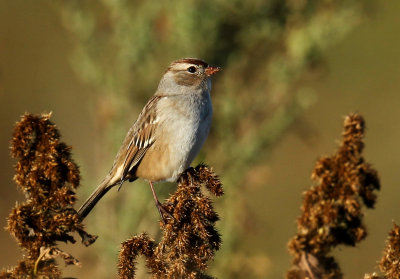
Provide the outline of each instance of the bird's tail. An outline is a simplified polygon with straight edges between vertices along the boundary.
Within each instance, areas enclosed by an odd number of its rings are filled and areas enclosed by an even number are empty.
[[[111,180],[107,177],[96,189],[83,204],[78,211],[78,215],[82,221],[85,217],[86,217],[97,203],[115,184],[109,185],[110,181]]]

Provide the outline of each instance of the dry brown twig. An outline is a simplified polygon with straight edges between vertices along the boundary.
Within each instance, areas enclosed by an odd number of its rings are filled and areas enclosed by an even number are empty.
[[[180,178],[177,190],[162,206],[174,217],[165,223],[161,222],[162,238],[158,244],[145,233],[125,241],[122,245],[119,257],[119,277],[125,279],[134,278],[135,274],[137,256],[141,254],[145,257],[147,266],[153,278],[213,278],[205,274],[209,262],[213,259],[215,251],[219,249],[222,240],[215,227],[215,223],[219,218],[212,205],[210,198],[204,195],[201,190],[203,185],[214,195],[220,197],[223,193],[222,186],[217,176],[206,165],[200,165],[184,172]]]
[[[312,174],[312,178],[317,184],[305,192],[301,209],[302,213],[297,222],[298,232],[290,241],[288,245],[293,258],[293,267],[287,274],[288,279],[310,278],[315,279],[342,278],[342,274],[338,265],[333,257],[329,256],[330,250],[340,244],[353,246],[366,237],[367,233],[365,226],[362,222],[363,214],[361,210],[362,204],[371,209],[376,201],[375,191],[380,189],[380,185],[377,172],[364,160],[362,153],[364,145],[363,141],[365,126],[363,118],[358,114],[350,114],[345,119],[343,136],[342,141],[337,152],[330,157],[323,157],[318,161]]]
[[[75,243],[75,241],[71,233],[77,231],[88,240],[94,241],[96,237],[91,236],[85,232],[76,212],[73,208],[76,199],[75,190],[79,185],[80,177],[78,167],[71,158],[70,147],[60,141],[60,134],[56,127],[49,119],[51,115],[47,114],[40,116],[25,114],[15,126],[11,147],[11,155],[18,160],[15,167],[15,174],[14,179],[20,189],[26,195],[26,201],[16,205],[9,216],[7,229],[14,237],[24,252],[24,257],[18,265],[0,273],[0,278],[60,278],[61,274],[54,259],[59,256],[68,264],[79,265],[79,262],[70,255],[55,247],[58,241]]]

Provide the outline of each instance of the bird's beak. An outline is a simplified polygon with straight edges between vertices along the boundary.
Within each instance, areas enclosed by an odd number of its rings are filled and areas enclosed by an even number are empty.
[[[205,72],[207,76],[210,76],[220,71],[220,67],[218,67],[208,66],[207,68],[206,66]]]

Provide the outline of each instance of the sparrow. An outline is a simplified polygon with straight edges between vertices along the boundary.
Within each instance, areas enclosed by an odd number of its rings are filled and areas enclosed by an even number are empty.
[[[220,67],[214,67],[199,59],[193,58],[184,58],[172,62],[165,72],[160,81],[156,92],[143,108],[136,121],[129,130],[116,156],[111,169],[105,178],[78,210],[78,215],[82,221],[86,217],[101,198],[112,188],[117,185],[121,186],[126,181],[132,182],[139,178],[148,181],[158,210],[163,221],[165,212],[154,190],[153,183],[166,181],[176,182],[182,172],[186,170],[199,152],[209,133],[211,125],[213,112],[210,94],[211,88],[211,76],[220,71]]]

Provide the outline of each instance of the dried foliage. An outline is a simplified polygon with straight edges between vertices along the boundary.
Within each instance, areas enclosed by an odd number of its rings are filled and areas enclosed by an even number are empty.
[[[388,237],[386,246],[383,253],[383,256],[380,262],[379,267],[381,271],[384,275],[379,277],[376,273],[370,274],[366,274],[364,279],[396,279],[400,278],[400,260],[399,262],[400,254],[400,228],[397,224],[393,224],[393,229],[389,233],[389,237]]]
[[[380,277],[375,273],[371,274],[366,274],[364,277],[364,279],[384,279]]]
[[[159,222],[163,233],[161,241],[157,244],[146,234],[142,234],[124,242],[119,255],[119,274],[121,279],[134,278],[137,256],[141,253],[146,259],[146,264],[151,273],[153,278],[212,278],[204,273],[208,267],[207,263],[213,259],[215,251],[219,249],[221,242],[221,238],[215,227],[215,223],[219,218],[212,205],[210,198],[204,195],[201,190],[202,186],[206,187],[212,195],[219,196],[223,194],[222,186],[220,181],[213,171],[204,165],[200,165],[195,168],[189,169],[181,175],[177,190],[163,205],[166,211],[170,213],[172,217],[167,219],[165,223]]]
[[[400,278],[400,260],[399,262],[400,256],[400,227],[397,225],[395,223],[393,229],[389,232],[389,236],[387,241],[387,245],[384,251],[384,255],[380,263],[380,267],[381,271],[385,274],[387,279],[395,279]]]
[[[329,256],[331,249],[340,244],[353,246],[366,237],[367,233],[365,226],[362,222],[363,214],[361,210],[363,202],[368,209],[373,207],[376,199],[375,190],[379,190],[380,186],[377,172],[363,159],[362,152],[364,145],[363,141],[365,126],[363,118],[357,114],[351,114],[345,118],[343,137],[338,151],[332,157],[323,157],[318,161],[312,174],[312,179],[318,183],[305,193],[302,208],[302,214],[298,220],[298,233],[290,241],[288,245],[291,253],[294,257],[293,263],[294,267],[287,273],[287,278],[291,279],[298,278],[343,278],[340,269],[333,257]]]
[[[11,155],[18,160],[15,169],[16,173],[14,179],[18,186],[26,196],[26,201],[21,204],[17,204],[9,216],[7,229],[14,237],[24,252],[23,260],[15,267],[1,273],[0,278],[59,278],[61,274],[54,260],[58,256],[64,259],[66,264],[79,264],[72,256],[55,247],[57,241],[70,242],[76,242],[70,233],[77,231],[82,235],[95,239],[83,231],[83,227],[76,212],[72,207],[76,199],[75,189],[79,186],[80,177],[78,167],[71,158],[70,147],[60,141],[60,135],[55,125],[50,122],[50,114],[39,116],[25,114],[15,128],[11,145]]]

